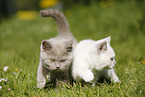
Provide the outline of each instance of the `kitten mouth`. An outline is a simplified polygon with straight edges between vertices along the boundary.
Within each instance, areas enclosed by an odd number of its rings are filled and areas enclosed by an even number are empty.
[[[62,70],[60,69],[55,69],[52,71],[57,71],[58,72]]]
[[[115,67],[113,66],[108,66],[103,69],[111,69]]]
[[[60,67],[56,67],[57,69],[58,71]]]

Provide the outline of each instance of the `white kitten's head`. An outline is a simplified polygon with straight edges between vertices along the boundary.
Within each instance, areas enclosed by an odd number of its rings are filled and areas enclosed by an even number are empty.
[[[110,45],[111,39],[110,35],[109,37],[105,38],[106,39],[99,40],[94,43],[95,49],[94,49],[91,51],[96,50],[94,54],[96,54],[97,58],[98,59],[94,60],[96,64],[97,64],[99,65],[95,68],[99,70],[106,69],[110,69],[114,67],[116,63],[115,60],[115,55],[114,51]]]

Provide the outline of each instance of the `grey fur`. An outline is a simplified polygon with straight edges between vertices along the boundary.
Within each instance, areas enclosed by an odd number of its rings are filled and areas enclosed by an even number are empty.
[[[64,15],[60,12],[56,10],[50,9],[46,10],[41,10],[40,13],[43,17],[51,17],[55,19],[57,25],[58,31],[58,35],[55,37],[50,39],[44,40],[42,41],[41,45],[40,58],[40,62],[38,67],[37,76],[37,87],[39,88],[43,88],[46,83],[46,79],[45,78],[48,73],[50,73],[50,80],[51,82],[57,84],[55,85],[60,85],[60,81],[67,83],[69,83],[69,82],[71,78],[70,71],[69,71],[71,63],[72,63],[73,58],[72,54],[76,46],[77,42],[76,40],[71,33],[69,29],[69,27],[66,19]]]
[[[69,35],[67,34],[71,34],[70,31],[68,23],[64,15],[62,14],[64,13],[62,13],[57,10],[50,9],[48,10],[41,10],[40,13],[42,17],[51,17],[55,20],[56,20],[57,27],[58,29],[59,35],[65,34]]]

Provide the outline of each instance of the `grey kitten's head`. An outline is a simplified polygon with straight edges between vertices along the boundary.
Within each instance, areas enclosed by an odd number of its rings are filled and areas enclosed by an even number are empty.
[[[43,40],[41,44],[41,57],[44,63],[45,67],[46,67],[50,70],[63,70],[68,69],[72,61],[72,53],[74,49],[75,46],[74,43],[73,39],[68,40],[64,39],[59,39],[54,38],[47,40]]]

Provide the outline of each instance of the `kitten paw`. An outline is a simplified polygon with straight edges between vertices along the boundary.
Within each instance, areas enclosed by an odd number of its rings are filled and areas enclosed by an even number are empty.
[[[120,83],[122,82],[118,79],[113,81],[115,83]]]
[[[46,82],[47,81],[40,81],[42,82],[37,82],[37,87],[41,89],[45,86]]]
[[[89,82],[93,81],[94,77],[93,73],[91,71],[87,71],[86,73],[85,71],[85,74],[83,78],[83,79],[85,82]]]
[[[37,87],[41,89],[46,85],[43,83],[37,83]]]

